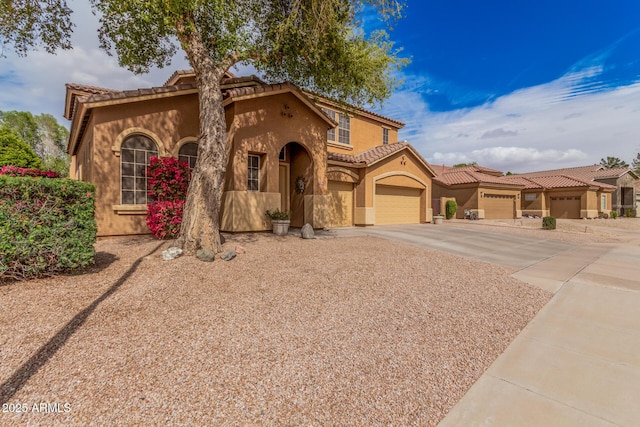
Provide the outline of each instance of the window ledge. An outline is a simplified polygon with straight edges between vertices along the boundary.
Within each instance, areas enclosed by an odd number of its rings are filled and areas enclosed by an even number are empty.
[[[341,143],[337,142],[328,141],[327,144],[328,146],[333,147],[350,150],[353,150],[353,146],[350,144]]]
[[[116,214],[121,215],[147,215],[147,205],[145,204],[143,205],[112,205],[112,209],[114,210]]]

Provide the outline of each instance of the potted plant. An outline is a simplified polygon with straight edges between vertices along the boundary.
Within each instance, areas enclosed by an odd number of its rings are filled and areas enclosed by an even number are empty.
[[[283,211],[277,209],[273,211],[267,210],[265,214],[270,219],[273,226],[273,233],[280,236],[287,235],[290,224],[290,216],[289,212]]]

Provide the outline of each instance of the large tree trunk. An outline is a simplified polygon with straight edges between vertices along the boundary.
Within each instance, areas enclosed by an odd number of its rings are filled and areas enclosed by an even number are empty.
[[[219,218],[227,164],[226,125],[220,82],[225,70],[223,66],[214,63],[209,54],[197,31],[193,31],[180,37],[184,49],[195,72],[199,93],[199,112],[200,130],[197,159],[188,190],[178,242],[186,254],[192,254],[200,248],[218,252],[222,250],[219,231]]]

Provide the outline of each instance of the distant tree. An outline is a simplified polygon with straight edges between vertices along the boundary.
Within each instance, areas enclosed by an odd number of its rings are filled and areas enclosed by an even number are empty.
[[[28,144],[22,140],[6,126],[0,126],[0,166],[7,166],[9,165],[26,168],[41,168],[41,161],[34,151],[30,148]]]
[[[18,111],[0,111],[0,125],[6,126],[8,129],[35,150],[39,140],[38,129],[38,124],[34,117],[30,112]]]
[[[507,171],[505,174],[505,176],[510,176],[514,174],[510,171]]]
[[[637,153],[636,158],[632,160],[632,168],[636,174],[639,174],[640,176],[640,153]]]
[[[4,126],[23,141],[27,143],[30,147],[43,162],[43,168],[57,172],[60,176],[67,177],[70,159],[65,150],[69,132],[66,128],[58,123],[54,116],[44,113],[34,116],[31,112],[19,111],[0,111],[0,126]]]
[[[475,162],[465,163],[459,163],[452,166],[455,168],[464,167],[473,166],[477,166],[477,162],[473,161]]]
[[[620,168],[628,167],[629,165],[624,161],[616,157],[607,157],[606,160],[603,158],[600,163],[603,166],[607,169]]]

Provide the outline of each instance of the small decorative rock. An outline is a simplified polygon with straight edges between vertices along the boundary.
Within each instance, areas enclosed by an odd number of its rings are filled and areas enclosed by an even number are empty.
[[[165,249],[162,253],[163,260],[172,260],[180,256],[183,252],[181,248],[175,247],[171,247],[166,250]]]
[[[222,260],[229,261],[236,257],[237,254],[235,250],[226,250],[228,251],[223,252],[221,256],[220,257]]]
[[[235,247],[235,250],[237,254],[244,254],[246,253],[246,249],[243,247],[239,245]]]
[[[302,227],[301,232],[301,237],[304,239],[311,239],[315,238],[314,230],[313,230],[312,226],[308,223]]]
[[[214,261],[215,257],[215,253],[214,252],[207,249],[201,249],[197,250],[196,255],[197,259],[198,259],[205,262],[210,262]]]

